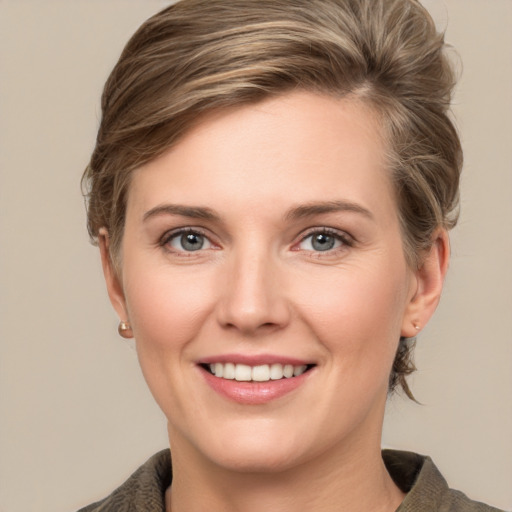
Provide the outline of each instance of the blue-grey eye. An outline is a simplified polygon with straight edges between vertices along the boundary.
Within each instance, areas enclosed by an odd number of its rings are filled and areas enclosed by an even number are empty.
[[[313,248],[318,251],[324,251],[332,249],[334,246],[336,241],[333,237],[326,234],[317,234],[312,236],[312,240],[311,243]]]
[[[211,244],[207,238],[201,234],[196,232],[185,232],[183,233],[179,233],[172,237],[170,241],[170,246],[174,249],[178,251],[182,251],[191,252],[209,248],[211,247]]]
[[[307,250],[319,252],[323,252],[331,250],[340,247],[343,243],[339,237],[323,232],[317,232],[311,234],[303,239],[301,242],[300,247],[303,250]]]

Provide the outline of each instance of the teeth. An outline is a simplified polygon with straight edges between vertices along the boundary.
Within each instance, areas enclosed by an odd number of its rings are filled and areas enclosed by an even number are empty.
[[[235,367],[235,380],[240,381],[251,381],[252,379],[252,374],[251,367],[247,365],[239,364],[238,363]],[[216,365],[217,366],[218,362]],[[217,372],[216,375],[217,377]]]
[[[223,377],[223,365],[220,363],[216,363],[215,366],[215,375],[221,377]]]
[[[262,382],[271,380],[270,379],[270,370],[269,365],[259,365],[261,366],[256,366],[252,368],[252,380]]]
[[[279,380],[285,378],[297,377],[303,374],[307,369],[307,365],[302,365],[294,366],[290,364],[283,365],[279,364],[251,366],[242,364],[226,363],[216,363],[208,365],[211,372],[216,377],[239,381],[245,381],[266,382],[270,380]]]
[[[307,370],[307,366],[305,365],[300,365],[302,366],[297,366],[293,367],[293,376],[299,376],[302,374]]]
[[[270,367],[270,379],[274,380],[278,380],[283,378],[283,368],[281,364],[272,364]]]
[[[285,365],[283,369],[283,373],[284,377],[289,378],[290,378],[293,376],[294,370],[293,366],[288,364],[289,365]]]
[[[223,374],[223,378],[232,380],[235,379],[236,374],[235,369],[235,365],[232,363],[227,363],[224,365]]]

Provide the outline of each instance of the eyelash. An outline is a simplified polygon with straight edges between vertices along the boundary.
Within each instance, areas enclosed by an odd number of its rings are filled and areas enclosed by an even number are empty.
[[[302,234],[298,242],[293,244],[292,250],[301,252],[301,248],[295,248],[309,238],[314,236],[323,235],[330,237],[341,243],[341,246],[323,251],[306,250],[316,256],[314,257],[321,257],[323,253],[331,255],[354,245],[354,241],[352,237],[345,233],[332,228],[324,227],[310,228],[306,233]],[[195,252],[201,252],[202,247],[196,251],[177,250],[167,247],[172,240],[187,234],[197,235],[204,238],[211,246],[215,245],[207,234],[199,228],[191,227],[187,227],[167,232],[162,236],[158,243],[159,246],[166,248],[167,251],[180,256],[190,257]]]
[[[178,250],[170,248],[169,245],[172,240],[189,234],[199,236],[204,238],[210,245],[214,245],[210,238],[204,231],[199,228],[191,227],[181,228],[171,231],[164,234],[159,241],[158,245],[164,248],[168,251],[179,256],[189,257],[194,255],[194,252],[201,252],[201,248],[195,251]]]
[[[354,246],[354,239],[345,232],[341,232],[333,228],[323,227],[312,228],[302,235],[299,241],[293,246],[296,247],[312,236],[324,235],[330,237],[341,243],[341,246],[323,251],[307,251],[316,257],[322,257],[323,253],[331,255],[347,249],[348,248]],[[292,250],[300,251],[301,249],[297,248]]]

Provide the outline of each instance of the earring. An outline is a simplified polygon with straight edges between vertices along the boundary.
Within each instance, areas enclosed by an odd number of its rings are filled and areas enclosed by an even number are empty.
[[[416,340],[416,335],[414,335],[410,337],[401,337],[401,341],[402,340],[407,343],[414,343]],[[413,323],[413,326],[415,330],[419,332],[420,328],[416,323]]]
[[[130,339],[133,338],[133,334],[131,326],[128,322],[121,321],[118,326],[118,332],[120,336],[126,339]]]

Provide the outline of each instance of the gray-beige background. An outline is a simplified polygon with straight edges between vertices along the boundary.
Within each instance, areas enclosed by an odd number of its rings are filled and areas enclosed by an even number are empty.
[[[99,99],[102,85],[128,37],[144,19],[169,3],[159,0],[0,0],[0,512],[66,512],[106,495],[151,454],[167,445],[164,419],[143,383],[133,349],[117,336],[117,321],[104,290],[97,250],[88,244],[79,180],[92,149],[99,116]],[[512,18],[512,0],[432,0],[426,3],[463,59],[464,73],[456,94],[454,109],[464,146],[466,159],[462,184],[462,217],[452,237],[452,262],[441,305],[434,320],[420,336],[417,351],[418,372],[411,384],[422,407],[397,397],[390,401],[384,435],[384,445],[430,454],[452,485],[473,497],[511,510],[512,506]]]

